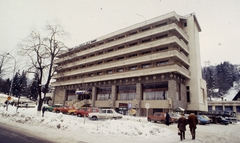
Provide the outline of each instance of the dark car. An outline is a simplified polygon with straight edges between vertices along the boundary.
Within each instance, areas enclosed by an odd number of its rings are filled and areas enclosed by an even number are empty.
[[[225,118],[221,116],[217,116],[216,119],[217,123],[224,124],[224,125],[228,125],[229,123],[229,121],[225,119]]]

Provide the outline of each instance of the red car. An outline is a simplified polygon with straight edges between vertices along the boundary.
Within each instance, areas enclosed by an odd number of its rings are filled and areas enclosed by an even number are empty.
[[[57,113],[61,113],[60,112],[64,114],[67,114],[68,112],[68,110],[76,109],[74,107],[68,108],[70,107],[63,106],[61,107],[54,108],[53,112]]]
[[[99,109],[97,108],[88,108],[87,110],[83,109],[81,110],[77,110],[73,113],[79,117],[84,117],[84,113],[86,117],[88,117],[88,113],[92,113],[99,112]]]

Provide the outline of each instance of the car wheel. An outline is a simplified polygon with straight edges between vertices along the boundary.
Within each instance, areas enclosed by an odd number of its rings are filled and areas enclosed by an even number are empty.
[[[73,111],[72,113],[71,111],[70,115],[74,115]]]
[[[97,117],[95,116],[92,117],[93,120],[97,120]]]
[[[152,119],[148,118],[148,121],[151,122],[151,120]]]
[[[56,113],[60,113],[59,109],[58,111],[57,109]]]
[[[81,114],[77,114],[78,117],[82,117],[82,115]]]
[[[49,108],[48,110],[47,108],[46,111],[50,112]]]
[[[113,117],[112,119],[117,120],[117,117]]]

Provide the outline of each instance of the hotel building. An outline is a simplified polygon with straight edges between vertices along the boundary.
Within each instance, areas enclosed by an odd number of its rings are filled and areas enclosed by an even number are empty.
[[[160,16],[119,30],[82,44],[60,54],[55,61],[57,68],[57,72],[54,76],[55,81],[50,84],[54,89],[53,103],[56,104],[60,103],[78,108],[86,105],[88,106],[104,108],[114,108],[117,112],[126,113],[129,108],[137,109],[136,116],[144,116],[157,112],[162,112],[171,111],[175,108],[180,107],[190,111],[207,111],[208,106],[207,101],[206,82],[202,79],[200,58],[199,35],[201,28],[194,13],[185,16],[181,16],[173,12],[171,12]],[[76,91],[86,91],[87,97],[76,94]]]

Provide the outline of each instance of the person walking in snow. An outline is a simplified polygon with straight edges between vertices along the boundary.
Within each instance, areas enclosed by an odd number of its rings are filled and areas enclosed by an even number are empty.
[[[189,126],[192,137],[193,141],[195,139],[196,135],[196,131],[195,131],[197,127],[196,125],[198,124],[198,120],[197,116],[193,113],[192,112],[189,116],[187,121],[188,121]]]
[[[44,113],[46,109],[43,105],[42,110],[42,117],[44,117]]]
[[[171,117],[170,116],[167,111],[166,114],[166,125],[169,126]]]
[[[185,118],[183,113],[181,113],[181,116],[178,120],[178,126],[177,124],[178,129],[180,132],[180,139],[182,142],[182,139],[185,139],[185,134],[187,122],[187,119]]]

